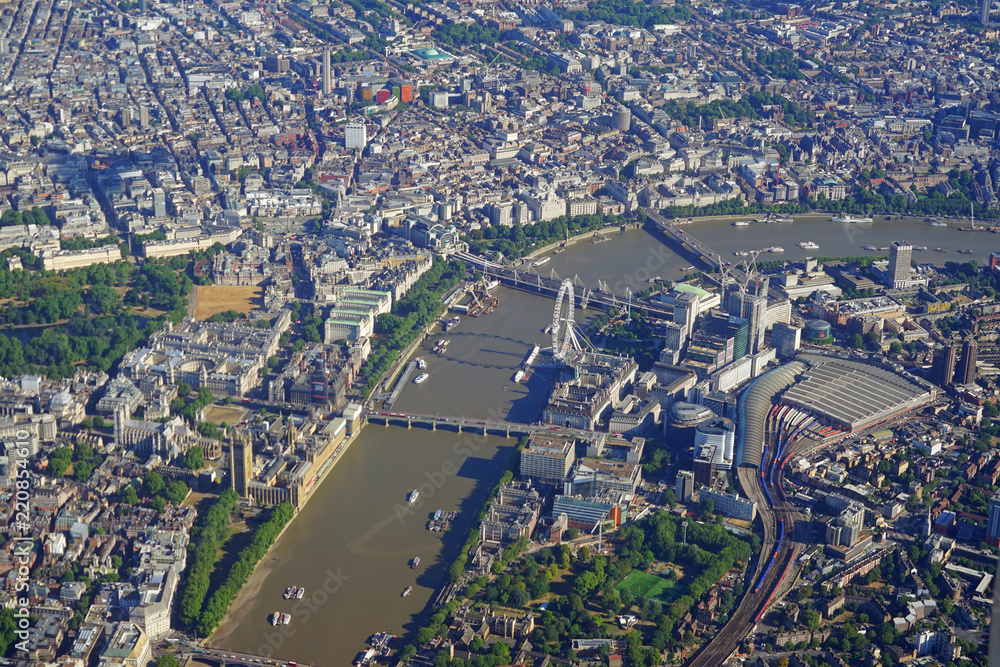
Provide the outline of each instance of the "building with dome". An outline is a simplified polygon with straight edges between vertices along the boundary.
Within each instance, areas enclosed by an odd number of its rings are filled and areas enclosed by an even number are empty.
[[[427,62],[444,61],[446,62],[454,59],[454,55],[436,48],[419,48],[411,51],[411,54],[418,59]]]

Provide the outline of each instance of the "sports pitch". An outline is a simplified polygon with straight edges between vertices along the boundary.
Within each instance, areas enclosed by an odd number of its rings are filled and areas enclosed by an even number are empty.
[[[619,590],[627,590],[635,596],[653,599],[660,598],[663,594],[676,586],[676,582],[648,573],[634,570],[615,586]]]

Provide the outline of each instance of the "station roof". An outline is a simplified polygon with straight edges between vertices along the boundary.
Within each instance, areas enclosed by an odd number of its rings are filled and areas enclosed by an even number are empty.
[[[902,375],[872,364],[856,361],[818,357],[809,357],[810,366],[801,379],[784,394],[783,400],[802,409],[829,419],[852,430],[859,429],[879,421],[889,415],[918,405],[929,397],[929,391]]]

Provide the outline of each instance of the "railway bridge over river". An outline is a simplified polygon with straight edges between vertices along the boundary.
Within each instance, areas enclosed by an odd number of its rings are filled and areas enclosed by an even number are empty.
[[[594,432],[549,424],[528,424],[493,418],[484,419],[464,417],[382,411],[373,409],[366,412],[365,417],[369,424],[380,424],[386,427],[392,425],[408,428],[419,427],[434,431],[441,429],[454,431],[458,433],[474,433],[480,435],[501,435],[506,438],[537,433],[551,433],[555,435],[567,435],[591,437]]]

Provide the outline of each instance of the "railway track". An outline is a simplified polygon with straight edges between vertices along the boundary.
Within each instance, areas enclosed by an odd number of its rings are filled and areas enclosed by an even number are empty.
[[[803,516],[794,505],[787,500],[780,488],[780,472],[775,470],[787,454],[783,451],[791,447],[794,431],[782,422],[781,415],[772,410],[765,431],[765,448],[761,466],[740,466],[737,471],[738,483],[744,494],[757,504],[759,517],[762,523],[764,540],[747,591],[729,621],[709,643],[689,662],[689,667],[716,667],[727,661],[753,629],[772,603],[783,595],[783,586],[794,578],[794,563],[801,545],[794,540]]]
[[[745,496],[757,503],[758,515],[762,523],[764,539],[747,591],[725,627],[688,663],[689,667],[716,667],[727,662],[771,606],[791,590],[798,575],[795,559],[809,543],[810,518],[788,499],[783,488],[784,468],[794,456],[810,454],[852,435],[781,402],[773,406],[765,423],[761,466],[743,465],[737,469],[737,481]]]

